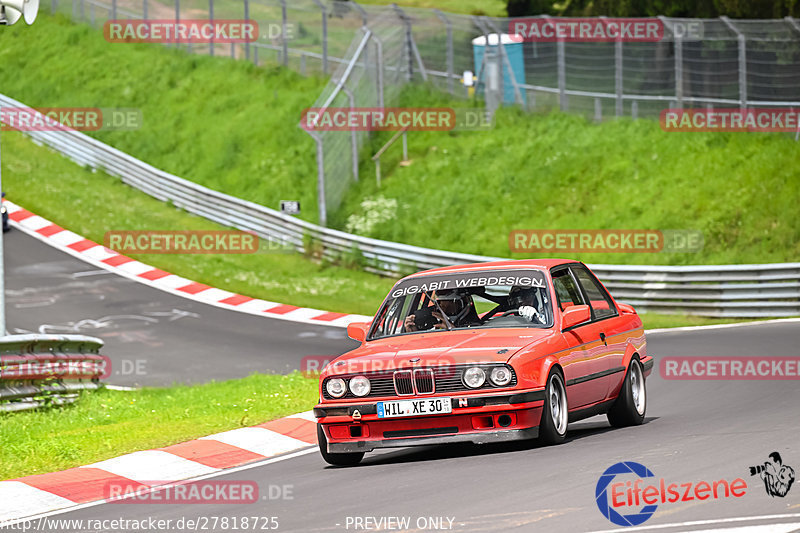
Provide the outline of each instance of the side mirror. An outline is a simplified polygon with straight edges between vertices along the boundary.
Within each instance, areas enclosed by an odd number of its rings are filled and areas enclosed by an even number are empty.
[[[350,338],[359,342],[364,342],[370,325],[370,323],[366,322],[353,322],[347,325],[347,334]]]
[[[564,311],[562,315],[562,331],[582,323],[589,321],[591,318],[591,312],[588,305],[578,305],[574,306],[571,306]]]
[[[622,303],[618,303],[617,306],[621,313],[624,314],[637,314],[633,306],[626,304]]]

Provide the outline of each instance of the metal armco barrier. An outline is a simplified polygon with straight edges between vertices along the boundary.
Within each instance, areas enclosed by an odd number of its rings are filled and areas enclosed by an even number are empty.
[[[0,411],[10,412],[31,409],[45,405],[62,405],[75,401],[81,391],[99,389],[99,379],[110,371],[108,359],[98,353],[104,342],[97,338],[80,335],[37,335],[32,334],[0,337]]]
[[[79,164],[101,170],[162,201],[171,201],[176,207],[225,225],[253,232],[266,239],[277,239],[296,250],[303,252],[304,235],[320,245],[323,256],[334,258],[357,248],[370,263],[366,270],[382,274],[394,275],[447,265],[491,261],[499,258],[445,251],[368,238],[322,227],[260,205],[212,190],[155,168],[133,157],[77,131],[30,131],[24,133],[40,144],[46,145]],[[800,263],[779,264],[688,266],[589,265],[618,300],[634,305],[640,312],[683,313],[712,317],[783,317],[800,315]],[[0,94],[0,106],[29,107],[6,96]]]

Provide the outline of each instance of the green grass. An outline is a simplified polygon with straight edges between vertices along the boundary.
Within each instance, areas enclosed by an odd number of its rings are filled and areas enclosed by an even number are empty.
[[[137,131],[97,131],[91,135],[164,170],[195,182],[278,209],[280,200],[300,200],[307,219],[316,220],[316,168],[313,139],[298,127],[302,109],[310,107],[326,85],[326,79],[306,77],[278,67],[256,67],[247,62],[190,54],[160,45],[107,43],[101,32],[84,25],[73,25],[64,16],[51,17],[42,12],[35,25],[0,33],[0,76],[5,80],[1,92],[34,107],[62,107],[141,108],[144,125]]]
[[[362,200],[382,196],[399,204],[389,220],[367,232],[368,236],[441,249],[497,256],[509,256],[508,236],[511,229],[690,229],[703,231],[705,246],[700,253],[638,253],[568,254],[585,262],[647,264],[704,264],[794,262],[800,254],[800,220],[797,216],[797,199],[800,195],[800,150],[791,136],[776,134],[720,133],[665,133],[656,121],[623,119],[594,124],[579,116],[560,113],[530,114],[507,108],[498,113],[495,128],[488,132],[415,132],[408,134],[410,166],[398,166],[400,146],[390,148],[382,163],[383,182],[380,188],[375,184],[373,163],[362,164],[362,180],[353,187],[333,223],[344,226],[349,214],[363,215]],[[445,106],[451,103],[422,89],[413,89],[405,96],[405,103],[436,99]],[[380,147],[389,136],[377,135],[373,147]]]
[[[170,206],[124,184],[119,179],[84,169],[55,153],[36,145],[16,132],[2,132],[3,186],[10,200],[95,242],[102,243],[105,232],[115,230],[217,230],[221,226]],[[220,255],[172,255],[168,254],[132,255],[137,259],[167,271],[213,286],[267,300],[327,310],[372,315],[392,285],[393,280],[350,269],[312,262],[299,253],[265,253]]]
[[[383,186],[375,186],[373,162],[364,159],[360,183],[352,187],[343,206],[329,217],[334,227],[344,228],[350,214],[365,214],[360,202],[381,195],[397,201],[400,206],[390,219],[365,233],[370,236],[441,249],[500,256],[509,256],[508,235],[511,229],[691,229],[703,231],[706,246],[700,253],[570,254],[589,263],[710,264],[794,261],[800,253],[800,224],[795,203],[800,191],[797,171],[800,155],[791,136],[772,134],[715,133],[664,133],[655,121],[622,119],[594,125],[579,116],[563,114],[530,114],[503,108],[491,132],[412,132],[409,136],[411,165],[398,167],[399,146],[390,148],[383,160]],[[29,28],[12,27],[0,34],[0,74],[5,74],[3,92],[34,106],[140,107],[145,121],[141,131],[98,131],[95,136],[156,166],[215,189],[275,208],[281,199],[301,200],[304,219],[316,221],[316,167],[312,139],[297,126],[302,110],[313,103],[326,83],[321,78],[305,78],[280,68],[256,68],[246,62],[192,55],[157,45],[108,44],[97,30],[45,15]],[[462,105],[426,88],[412,87],[404,95],[404,105]],[[374,153],[389,136],[378,134],[364,156]],[[110,64],[119,75],[108,75]]]
[[[168,388],[146,388],[129,392],[105,390],[83,394],[74,405],[0,415],[0,480],[66,469],[106,459],[139,450],[166,446],[218,432],[254,425],[312,408],[318,400],[318,381],[294,373],[287,376],[255,374],[243,379],[189,386],[175,386]]]

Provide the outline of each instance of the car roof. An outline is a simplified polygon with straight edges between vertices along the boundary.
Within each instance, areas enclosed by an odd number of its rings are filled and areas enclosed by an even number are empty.
[[[408,276],[403,279],[407,279],[436,274],[455,273],[461,273],[497,269],[526,269],[547,270],[558,265],[567,264],[578,263],[578,261],[567,259],[555,259],[537,259],[515,260],[508,260],[448,266],[422,271]]]

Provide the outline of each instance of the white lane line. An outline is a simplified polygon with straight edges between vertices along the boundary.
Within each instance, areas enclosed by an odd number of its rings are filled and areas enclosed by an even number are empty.
[[[210,474],[202,475],[182,481],[190,482],[194,482],[217,477],[267,465],[309,454],[318,451],[318,446],[313,446],[285,455],[271,458],[261,461],[223,470],[219,470]],[[2,522],[2,527],[6,528],[22,522],[38,520],[38,519],[61,514],[91,507],[107,504],[107,500],[97,500],[99,501],[89,502],[72,506],[67,508],[58,509],[38,514],[12,520]],[[136,494],[143,494],[163,490],[164,487],[154,487]]]
[[[718,519],[703,520],[645,526],[639,526],[597,531],[591,533],[620,533],[634,531],[643,531],[663,529],[687,527],[692,526],[717,525],[740,522],[766,520],[775,520],[793,518],[800,518],[800,513],[792,514],[766,515],[759,516],[741,517]]]

